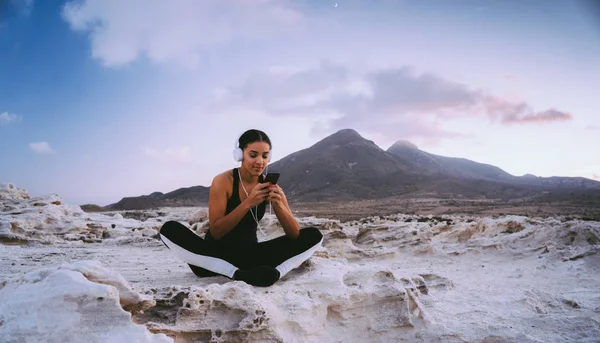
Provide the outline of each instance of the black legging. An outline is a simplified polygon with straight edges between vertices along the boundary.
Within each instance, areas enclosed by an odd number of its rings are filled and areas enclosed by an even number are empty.
[[[237,269],[245,270],[260,266],[268,266],[277,269],[282,277],[308,259],[322,243],[323,235],[316,227],[301,228],[299,237],[293,239],[284,235],[268,241],[230,247],[209,243],[182,224],[176,221],[167,221],[160,230],[161,241],[179,258],[188,264],[194,273],[199,276],[205,276],[224,275],[232,279]]]

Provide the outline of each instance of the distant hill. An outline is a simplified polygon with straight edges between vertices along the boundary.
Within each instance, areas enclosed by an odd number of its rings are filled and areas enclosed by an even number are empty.
[[[194,187],[181,188],[165,194],[158,192],[154,192],[149,195],[145,195],[132,197],[125,197],[118,202],[104,207],[106,210],[136,210],[169,206],[173,207],[192,206],[207,206],[208,202],[209,187],[201,186],[192,186]]]
[[[109,210],[104,207],[98,205],[92,204],[85,204],[80,206],[81,209],[86,212],[101,212],[106,211]]]
[[[385,151],[352,129],[343,129],[304,149],[293,153],[269,165],[269,172],[281,172],[280,183],[291,202],[340,202],[365,199],[375,199],[398,196],[404,197],[455,198],[512,199],[522,197],[535,196],[554,190],[595,190],[594,195],[600,194],[600,182],[583,178],[561,177],[542,178],[531,175],[514,176],[496,166],[480,163],[462,158],[440,156],[423,151],[408,141],[398,141]],[[104,207],[110,210],[130,210],[166,206],[206,206],[208,202],[209,187],[194,186],[180,189],[164,194],[156,192],[146,195],[122,198],[119,202]]]
[[[419,149],[412,143],[405,141],[398,141],[386,150],[395,156],[407,161],[415,172],[432,175],[433,174],[441,174],[459,178],[498,181],[509,181],[515,178],[514,176],[495,166],[476,162],[463,158],[446,157],[432,154]]]
[[[538,177],[531,174],[527,174],[522,176],[515,176],[507,172],[496,166],[477,162],[463,158],[447,157],[433,154],[420,150],[412,143],[405,141],[398,141],[386,150],[392,154],[406,161],[414,171],[424,174],[429,175],[439,174],[464,179],[485,180],[512,183],[522,185],[563,188],[581,188],[600,189],[600,182],[580,177]]]

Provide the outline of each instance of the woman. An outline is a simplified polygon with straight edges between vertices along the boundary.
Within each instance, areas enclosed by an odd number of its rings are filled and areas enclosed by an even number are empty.
[[[265,182],[262,174],[271,158],[271,141],[264,132],[253,129],[245,132],[239,138],[234,151],[234,158],[241,163],[240,167],[226,171],[214,177],[210,188],[209,199],[209,229],[204,240],[179,222],[173,221],[165,222],[160,231],[160,237],[164,244],[179,258],[188,264],[194,273],[199,276],[223,275],[234,280],[240,280],[252,285],[265,287],[271,285],[308,259],[322,243],[323,237],[316,227],[300,228],[298,223],[294,218],[285,195],[280,186]],[[283,228],[285,234],[269,241],[258,242],[257,233],[259,222],[264,215],[267,203],[270,203],[275,214]]]

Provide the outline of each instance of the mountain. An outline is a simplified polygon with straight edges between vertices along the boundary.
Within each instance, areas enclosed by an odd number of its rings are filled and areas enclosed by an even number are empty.
[[[495,166],[477,162],[463,158],[448,157],[432,154],[421,150],[413,144],[409,142],[401,140],[393,144],[387,151],[397,157],[402,159],[408,163],[413,170],[426,175],[445,175],[460,179],[481,180],[504,182],[522,185],[563,188],[585,188],[600,189],[600,182],[580,177],[538,177],[531,174],[527,174],[522,176],[515,176]]]
[[[149,195],[145,195],[132,197],[125,197],[118,202],[104,207],[107,210],[137,210],[158,207],[173,206],[171,207],[184,206],[207,206],[208,202],[209,187],[199,186],[192,186],[194,187],[180,188],[168,193],[154,192]]]
[[[433,175],[434,174],[442,174],[458,178],[487,180],[498,181],[509,181],[515,178],[514,176],[495,166],[476,162],[463,158],[446,157],[432,154],[421,150],[412,143],[405,141],[398,141],[388,148],[387,152],[408,162],[413,169],[420,173]]]
[[[398,142],[387,150],[383,150],[373,142],[364,138],[354,130],[346,129],[334,133],[310,147],[291,154],[272,164],[268,170],[281,173],[280,183],[293,202],[309,202],[318,201],[340,202],[365,199],[375,200],[393,196],[419,198],[492,198],[511,199],[539,194],[544,190],[539,185],[531,183],[518,184],[511,182],[515,177],[497,167],[463,159],[438,156],[419,150],[415,145],[405,141]]]
[[[365,139],[352,129],[344,129],[329,136],[310,147],[291,154],[274,163],[269,166],[269,171],[281,173],[280,184],[289,197],[303,200],[345,198],[367,198],[388,196],[417,190],[416,184],[426,178],[414,172],[408,163],[383,150],[373,142]]]
[[[545,194],[559,190],[562,197],[572,191],[597,190],[591,196],[596,197],[600,192],[600,182],[583,178],[553,177],[544,178],[531,175],[515,176],[495,166],[460,158],[440,156],[423,151],[408,141],[398,141],[385,151],[352,129],[343,129],[329,136],[309,147],[291,154],[269,165],[268,172],[281,172],[279,182],[291,202],[335,202],[340,203],[354,200],[379,199],[388,197],[448,199],[459,198],[508,200]],[[209,187],[195,186],[176,190],[165,194],[158,192],[136,197],[127,197],[114,204],[108,205],[106,209],[117,210],[141,209],[164,206],[206,206],[208,202]]]

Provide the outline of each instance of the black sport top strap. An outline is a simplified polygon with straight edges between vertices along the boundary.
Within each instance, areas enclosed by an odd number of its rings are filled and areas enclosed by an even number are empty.
[[[234,168],[232,172],[233,176],[233,186],[231,199],[241,199],[241,197],[239,195],[239,177],[238,168]],[[236,206],[232,207],[235,208],[235,207]]]

